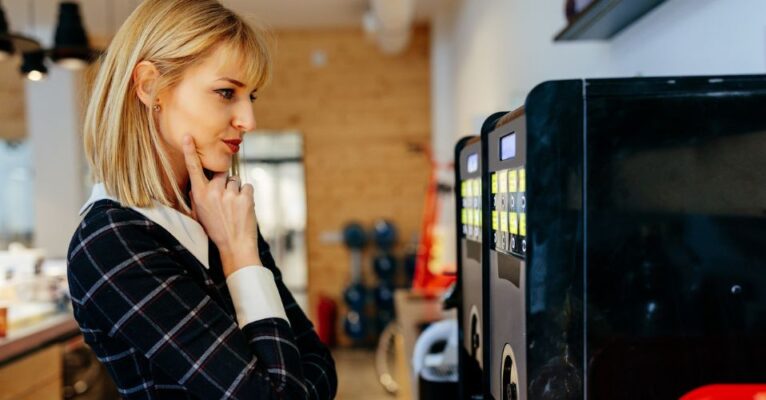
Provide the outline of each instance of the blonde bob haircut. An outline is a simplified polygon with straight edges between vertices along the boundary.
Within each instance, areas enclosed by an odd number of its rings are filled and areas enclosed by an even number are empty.
[[[239,16],[215,0],[146,0],[137,7],[117,32],[100,62],[100,68],[95,79],[84,120],[84,146],[94,182],[103,182],[108,194],[118,199],[126,207],[151,207],[155,200],[167,206],[180,205],[186,212],[190,212],[164,150],[151,110],[152,106],[140,101],[132,78],[134,67],[141,61],[150,61],[156,66],[160,75],[153,90],[152,99],[162,90],[174,88],[181,80],[185,71],[203,60],[220,45],[225,45],[226,55],[240,64],[245,78],[258,89],[268,81],[271,71],[271,62],[267,39],[263,31],[252,28]],[[171,184],[176,198],[171,202],[163,183]]]

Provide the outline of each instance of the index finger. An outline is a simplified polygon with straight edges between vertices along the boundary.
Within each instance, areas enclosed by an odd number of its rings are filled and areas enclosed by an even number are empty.
[[[196,152],[196,147],[192,138],[191,135],[185,135],[183,141],[183,149],[184,157],[192,185],[192,188],[196,187],[204,187],[207,182],[207,180],[204,175],[200,160]]]

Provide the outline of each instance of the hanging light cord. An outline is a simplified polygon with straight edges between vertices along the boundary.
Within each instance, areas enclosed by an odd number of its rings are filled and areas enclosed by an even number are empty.
[[[31,37],[36,37],[35,18],[34,14],[35,12],[34,4],[34,0],[28,0],[28,18],[30,34]]]

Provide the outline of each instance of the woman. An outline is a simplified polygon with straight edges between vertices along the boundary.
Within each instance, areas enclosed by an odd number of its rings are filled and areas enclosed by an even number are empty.
[[[215,0],[146,0],[131,14],[114,38],[102,60],[85,118],[84,147],[97,185],[81,212],[83,219],[72,238],[68,254],[68,275],[75,317],[86,340],[107,367],[123,398],[170,398],[327,399],[335,396],[337,381],[333,359],[286,288],[267,246],[258,233],[251,186],[225,176],[244,133],[256,128],[251,102],[270,74],[270,61],[263,36]]]

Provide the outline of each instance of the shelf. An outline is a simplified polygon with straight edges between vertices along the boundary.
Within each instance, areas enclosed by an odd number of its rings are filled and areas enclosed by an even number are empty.
[[[556,35],[554,41],[561,41],[609,39],[665,1],[666,0],[595,0],[575,17],[569,25]]]

